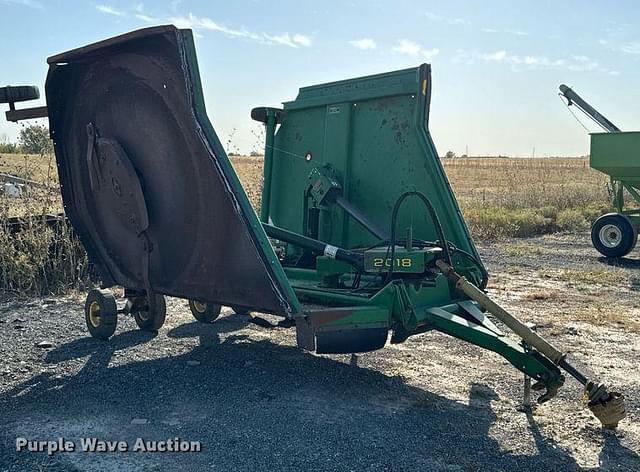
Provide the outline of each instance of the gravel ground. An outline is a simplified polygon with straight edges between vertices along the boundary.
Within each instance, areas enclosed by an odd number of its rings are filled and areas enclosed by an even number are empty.
[[[570,352],[571,357],[619,388],[627,396],[629,415],[616,432],[603,432],[596,421],[580,404],[580,386],[569,380],[558,397],[527,415],[516,410],[522,395],[522,376],[500,357],[438,333],[428,333],[373,353],[354,356],[314,355],[295,348],[295,330],[259,327],[243,316],[226,311],[212,326],[195,323],[184,300],[169,299],[167,324],[154,336],[138,331],[132,319],[121,319],[115,336],[107,343],[88,338],[82,315],[82,299],[72,297],[0,304],[0,472],[31,470],[182,470],[367,470],[536,471],[596,469],[640,471],[640,373],[640,304],[637,300],[640,260],[625,260],[621,267],[608,265],[591,249],[587,234],[518,240],[479,247],[492,275],[489,292],[525,320],[534,320],[540,327],[540,333]],[[184,453],[103,452],[99,453],[67,452],[52,454],[14,451],[17,436],[41,441],[64,437],[80,446],[80,437],[97,437],[109,441],[164,440],[175,437],[201,443],[202,452]]]

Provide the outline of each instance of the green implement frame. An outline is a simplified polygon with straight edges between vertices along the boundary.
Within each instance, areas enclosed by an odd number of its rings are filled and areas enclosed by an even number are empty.
[[[49,116],[66,213],[101,275],[103,288],[90,291],[85,304],[85,319],[91,336],[106,339],[115,333],[118,315],[132,315],[141,330],[156,331],[164,324],[166,310],[164,294],[187,299],[194,317],[200,322],[213,323],[225,304],[239,314],[256,311],[284,316],[282,326],[296,326],[298,346],[321,353],[358,353],[382,348],[387,342],[400,343],[413,336],[433,329],[495,352],[536,382],[533,388],[547,390],[537,401],[550,400],[564,382],[563,369],[585,386],[590,407],[606,427],[614,427],[624,415],[624,397],[589,379],[566,360],[566,356],[490,299],[484,292],[489,277],[467,228],[428,131],[432,69],[426,64],[410,69],[302,88],[297,98],[280,109],[263,107],[252,110],[252,118],[265,124],[266,134],[262,207],[258,219],[206,112],[192,32],[168,25],[143,29],[50,57],[45,108],[15,110],[13,102],[31,92],[0,88],[0,101],[10,101],[10,118]],[[108,287],[122,285],[127,303],[119,305]],[[515,333],[517,342],[505,335],[488,314]]]
[[[565,380],[560,367],[584,385],[591,405],[601,405],[603,410],[592,409],[606,427],[614,427],[624,415],[623,397],[590,380],[566,360],[566,356],[486,296],[487,274],[466,226],[428,130],[431,89],[431,68],[426,63],[416,68],[302,88],[294,101],[284,103],[283,109],[255,108],[251,117],[265,124],[266,137],[261,218],[266,234],[282,248],[280,260],[289,282],[305,308],[295,316],[298,346],[321,353],[354,353],[383,348],[391,331],[391,343],[401,343],[410,336],[434,329],[500,354],[525,375],[536,380],[535,388],[547,391],[537,399],[541,403],[553,397]],[[486,314],[491,313],[521,339],[519,343],[508,338]]]
[[[401,342],[411,335],[434,329],[498,353],[553,393],[565,380],[557,366],[540,353],[506,337],[475,302],[452,286],[444,275],[433,268],[433,262],[444,248],[455,270],[483,289],[487,282],[487,274],[466,226],[428,130],[431,78],[430,65],[424,64],[416,68],[302,88],[294,101],[285,103],[283,109],[255,108],[251,117],[265,124],[266,137],[261,218],[269,235],[287,243],[281,261],[290,283],[299,299],[315,307],[296,316],[299,345],[306,349],[329,353],[367,351],[383,347],[391,330],[391,343]],[[328,248],[320,252],[269,228],[268,224],[289,232],[326,243]],[[363,269],[335,257],[332,248],[363,252]],[[405,198],[401,206],[397,203],[406,192],[424,195],[434,211],[429,213],[419,198]],[[443,238],[449,243],[442,249]]]

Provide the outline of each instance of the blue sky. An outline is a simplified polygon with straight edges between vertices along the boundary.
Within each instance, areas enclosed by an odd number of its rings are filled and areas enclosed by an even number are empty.
[[[285,0],[210,1],[196,0],[144,2],[109,0],[93,2],[30,0],[0,0],[0,84],[39,84],[42,90],[46,73],[46,56],[145,26],[170,23],[194,29],[209,116],[224,143],[231,135],[234,147],[245,153],[260,147],[249,112],[254,105],[278,106],[283,101],[293,99],[301,86],[431,63],[433,68],[433,91],[430,128],[440,155],[450,150],[462,155],[467,147],[471,155],[531,155],[535,146],[535,155],[585,155],[588,151],[588,134],[571,116],[557,96],[558,84],[567,82],[623,130],[640,129],[640,1],[458,1],[332,1],[312,2]],[[20,127],[0,119],[0,135],[14,140]],[[598,129],[583,119],[593,131]]]

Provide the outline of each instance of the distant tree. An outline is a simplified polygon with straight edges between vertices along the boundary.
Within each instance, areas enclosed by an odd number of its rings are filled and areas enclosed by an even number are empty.
[[[444,157],[448,159],[452,159],[456,157],[456,154],[452,151],[447,151]]]
[[[27,126],[20,131],[18,140],[23,152],[30,154],[38,154],[43,155],[52,151],[52,142],[49,136],[49,131],[46,126],[34,124]]]
[[[260,152],[255,151],[251,151],[250,153],[250,157],[263,157],[263,154]]]

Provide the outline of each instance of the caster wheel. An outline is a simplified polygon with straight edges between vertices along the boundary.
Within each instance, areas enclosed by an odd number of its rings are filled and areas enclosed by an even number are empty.
[[[248,308],[243,307],[239,306],[233,306],[231,307],[234,313],[240,315],[249,315],[251,312],[252,311]]]
[[[625,215],[615,213],[611,213],[599,217],[594,223],[591,230],[591,237],[594,247],[602,254],[607,257],[614,258],[622,257],[626,255],[635,247],[637,239],[637,231]]]
[[[221,311],[221,305],[198,301],[196,300],[189,300],[189,306],[192,313],[195,319],[200,322],[205,323],[212,323],[219,315]]]
[[[166,312],[165,296],[158,294],[154,294],[155,300],[155,308],[152,312],[146,297],[140,297],[132,300],[133,306],[131,311],[139,328],[144,331],[156,331],[160,329],[165,322]]]
[[[92,337],[100,339],[107,339],[113,335],[116,329],[118,311],[115,297],[110,290],[96,289],[92,289],[87,295],[84,309],[86,322],[88,330]]]

